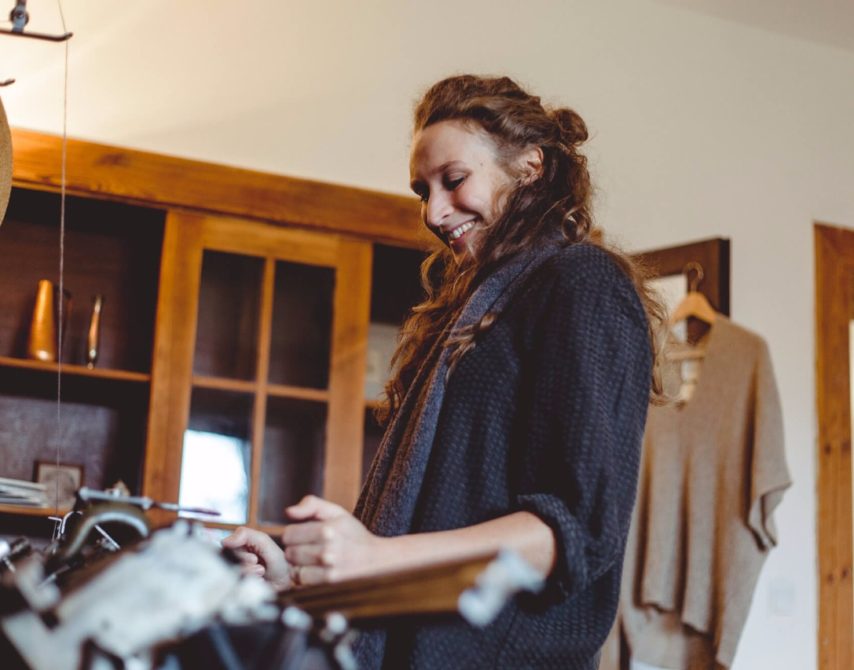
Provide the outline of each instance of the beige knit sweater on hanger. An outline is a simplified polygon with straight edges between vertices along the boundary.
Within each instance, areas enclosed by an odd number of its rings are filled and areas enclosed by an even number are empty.
[[[784,451],[780,403],[766,343],[757,335],[720,316],[707,335],[706,353],[693,395],[687,402],[651,408],[646,428],[640,485],[626,556],[619,620],[633,659],[659,667],[681,670],[710,670],[731,666],[763,561],[778,539],[772,515],[790,481]],[[665,392],[675,395],[680,382],[677,368],[665,370]]]

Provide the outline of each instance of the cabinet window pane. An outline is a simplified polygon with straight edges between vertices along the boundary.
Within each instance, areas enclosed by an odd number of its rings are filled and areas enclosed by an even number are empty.
[[[203,260],[194,362],[194,372],[201,375],[241,379],[253,379],[255,374],[258,336],[259,308],[263,260],[259,258],[219,252],[205,251]]]
[[[275,291],[269,377],[271,383],[314,388],[326,388],[328,384],[335,275],[333,268],[312,266],[278,261],[275,274]]]
[[[205,516],[200,518],[230,523],[245,523],[247,519],[251,450],[251,416],[253,399],[250,395],[196,388],[193,392],[189,426],[184,435],[179,501],[183,505],[210,508],[221,512],[222,516],[214,519]]]
[[[370,319],[366,359],[365,394],[366,399],[376,399],[382,396],[390,371],[391,358],[397,346],[399,330],[413,306],[422,301],[425,295],[421,285],[420,267],[426,255],[417,250],[397,248],[375,243],[373,250]]]
[[[295,503],[309,493],[322,494],[326,421],[327,408],[324,403],[269,397],[268,402],[260,487],[259,518],[261,522],[279,523],[285,520],[283,509],[287,506]]]

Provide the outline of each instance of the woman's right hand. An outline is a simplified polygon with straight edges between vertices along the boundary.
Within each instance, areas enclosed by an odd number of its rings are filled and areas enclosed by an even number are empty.
[[[244,527],[239,527],[230,535],[222,540],[222,545],[234,551],[240,560],[245,574],[255,574],[264,578],[277,590],[291,589],[294,585],[291,575],[290,566],[284,555],[283,551],[270,536],[260,531]]]

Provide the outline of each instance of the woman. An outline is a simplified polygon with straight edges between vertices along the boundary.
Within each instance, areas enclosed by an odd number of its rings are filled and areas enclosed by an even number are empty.
[[[476,630],[455,619],[415,620],[363,637],[358,653],[365,667],[412,668],[596,668],[599,650],[615,617],[625,539],[634,499],[642,435],[652,382],[653,326],[659,312],[627,258],[589,241],[591,185],[584,157],[576,149],[588,136],[583,120],[571,109],[548,109],[508,78],[457,76],[435,83],[416,108],[410,183],[421,200],[422,221],[445,245],[425,262],[423,274],[428,299],[416,308],[404,327],[387,390],[389,426],[354,514],[312,495],[286,511],[294,522],[283,532],[284,555],[267,536],[241,528],[224,543],[243,552],[247,562],[279,587],[327,582],[508,547],[516,550],[549,579],[543,595],[511,604],[486,630]]]

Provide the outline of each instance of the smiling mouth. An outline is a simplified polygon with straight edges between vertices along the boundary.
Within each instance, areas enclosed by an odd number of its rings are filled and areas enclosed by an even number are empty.
[[[446,234],[446,238],[447,238],[449,242],[453,242],[459,239],[467,232],[474,227],[474,223],[470,221],[459,226],[455,228]]]

